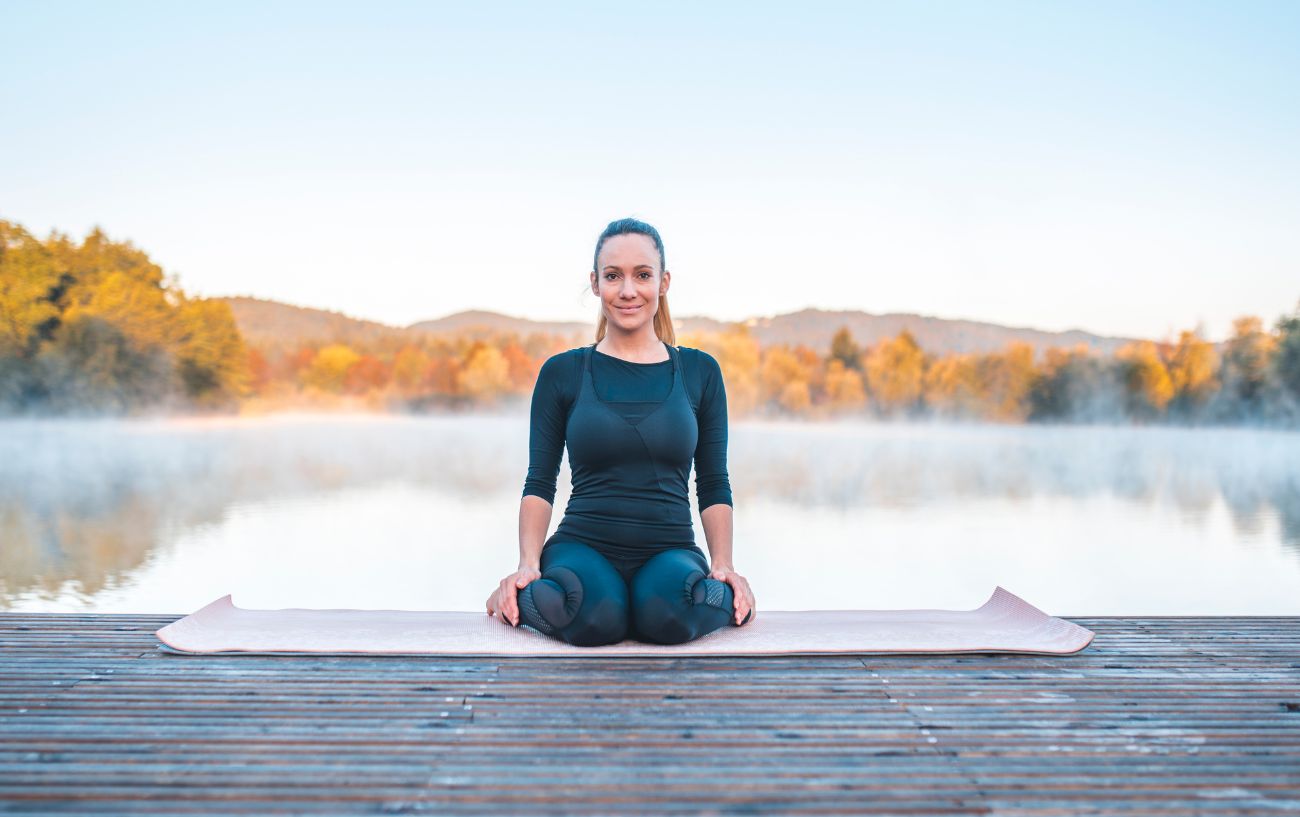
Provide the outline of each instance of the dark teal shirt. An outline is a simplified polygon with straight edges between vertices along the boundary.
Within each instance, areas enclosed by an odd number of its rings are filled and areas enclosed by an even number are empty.
[[[554,355],[543,364],[534,388],[531,407],[529,468],[522,495],[536,495],[553,504],[562,454],[565,450],[567,421],[582,381],[582,347]],[[727,404],[722,374],[716,359],[701,350],[679,346],[685,388],[694,406],[699,435],[693,458],[696,480],[696,497],[700,511],[716,503],[733,504],[726,462],[727,439]],[[599,398],[634,423],[645,416],[667,397],[672,385],[672,361],[634,364],[592,349],[592,383]]]

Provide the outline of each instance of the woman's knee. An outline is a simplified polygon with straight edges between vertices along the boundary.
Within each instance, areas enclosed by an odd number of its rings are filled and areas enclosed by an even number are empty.
[[[618,642],[626,638],[628,626],[628,601],[626,584],[612,564],[591,547],[578,542],[558,542],[544,549],[541,561],[541,578],[534,581],[518,593],[521,621],[539,631],[578,646],[594,646]]]
[[[673,549],[658,554],[645,563],[633,578],[631,588],[631,613],[633,625],[638,637],[659,643],[673,644],[686,642],[726,625],[734,611],[732,591],[727,583],[707,578],[707,565],[698,553],[684,549]]]

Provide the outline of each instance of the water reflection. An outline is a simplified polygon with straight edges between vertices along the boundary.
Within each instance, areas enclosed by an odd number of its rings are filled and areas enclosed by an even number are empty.
[[[279,417],[253,420],[13,421],[0,424],[0,607],[12,609],[116,609],[185,611],[232,587],[247,587],[249,606],[295,604],[473,609],[515,557],[515,512],[528,460],[525,417]],[[1300,434],[1271,431],[769,423],[732,426],[731,467],[737,506],[737,551],[754,575],[767,576],[769,609],[809,607],[924,606],[921,596],[988,567],[987,579],[1026,594],[1032,585],[1082,614],[1104,614],[1097,590],[1070,596],[1070,582],[1092,570],[1095,584],[1127,589],[1109,599],[1120,612],[1210,612],[1211,587],[1168,590],[1154,602],[1148,587],[1162,576],[1233,575],[1240,612],[1251,596],[1286,599],[1300,576]],[[903,580],[888,571],[917,558],[961,565]],[[829,595],[817,586],[838,571],[863,573],[860,586]],[[1103,576],[1107,559],[1128,563],[1133,584]],[[565,502],[566,470],[557,507]]]

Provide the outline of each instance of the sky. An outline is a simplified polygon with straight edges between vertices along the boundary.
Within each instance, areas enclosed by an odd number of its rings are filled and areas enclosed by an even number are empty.
[[[1196,326],[1217,340],[1241,314],[1273,321],[1300,300],[1300,2],[1203,2],[495,3],[371,2],[71,3],[54,0],[0,0],[0,216],[42,236],[55,229],[80,237],[95,225],[144,249],[192,295],[254,295],[400,325],[474,308],[545,320],[594,320],[599,304],[586,285],[595,239],[607,222],[630,214],[653,223],[665,239],[673,313],[733,320],[811,308],[916,313],[1049,329],[1159,338]]]

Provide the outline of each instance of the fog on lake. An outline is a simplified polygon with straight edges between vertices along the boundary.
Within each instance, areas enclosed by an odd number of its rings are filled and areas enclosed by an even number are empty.
[[[764,609],[973,608],[1000,585],[1057,615],[1300,615],[1300,433],[1249,429],[740,422],[731,426],[730,469],[735,501],[735,559]],[[527,462],[527,417],[519,416],[278,416],[251,419],[15,420],[0,422],[0,610],[185,613],[230,592],[239,606],[482,610],[486,595],[517,562],[517,513]],[[558,524],[568,495],[568,468],[563,469],[550,530]],[[696,511],[696,538],[708,551]]]

